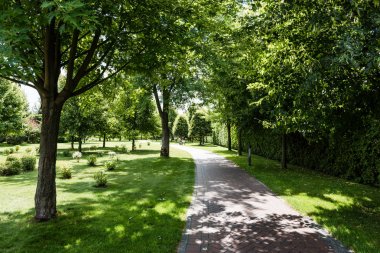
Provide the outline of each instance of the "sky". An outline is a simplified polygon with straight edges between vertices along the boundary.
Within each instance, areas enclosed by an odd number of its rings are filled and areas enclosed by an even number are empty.
[[[38,92],[34,89],[30,87],[23,85],[21,85],[21,88],[25,95],[26,95],[29,105],[29,110],[32,110],[36,104],[39,104],[39,100],[40,100]]]

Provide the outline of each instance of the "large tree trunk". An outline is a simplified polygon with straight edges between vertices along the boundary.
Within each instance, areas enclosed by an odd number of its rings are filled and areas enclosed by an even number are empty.
[[[282,135],[282,154],[281,165],[282,169],[287,169],[287,137],[285,133],[283,134]]]
[[[103,148],[107,147],[106,146],[106,135],[104,132],[103,137]]]
[[[161,106],[160,99],[159,99],[156,85],[154,85],[153,88],[154,95],[157,106],[160,116],[161,120],[162,136],[162,140],[161,147],[160,156],[165,157],[169,157],[170,151],[169,153],[170,139],[169,117],[169,107],[170,91],[166,88],[162,90],[162,108]]]
[[[242,143],[242,130],[243,129],[239,128],[238,133],[238,155],[241,156],[242,156],[242,148],[243,150]]]
[[[38,171],[37,187],[35,197],[35,217],[37,220],[44,221],[52,219],[57,216],[56,201],[56,185],[55,181],[56,175],[56,164],[57,146],[59,127],[60,118],[62,106],[55,103],[54,98],[42,98],[41,104],[42,108],[41,141],[40,139],[40,155]]]
[[[227,146],[229,151],[233,150],[232,149],[231,133],[231,124],[228,120],[227,125]]]

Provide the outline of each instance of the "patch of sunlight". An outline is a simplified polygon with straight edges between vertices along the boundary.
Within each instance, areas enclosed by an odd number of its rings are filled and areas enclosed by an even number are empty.
[[[136,202],[137,205],[144,205],[149,203],[150,202],[148,198],[143,198],[137,201]]]
[[[332,202],[338,202],[338,205],[343,206],[350,206],[354,204],[354,198],[340,194],[336,194],[330,193],[328,194],[323,194],[324,197],[332,200]]]
[[[142,237],[143,235],[144,234],[140,231],[136,232],[135,232],[131,235],[131,239],[132,241],[137,240],[137,239]]]
[[[81,239],[77,239],[75,242],[75,243],[78,247],[81,243],[82,242]]]
[[[157,204],[154,209],[160,214],[165,214],[172,213],[173,211],[176,207],[175,203],[174,203],[170,201],[165,201]]]
[[[114,231],[116,235],[120,238],[124,237],[125,235],[125,229],[124,225],[119,224],[121,225],[117,225],[114,227]]]

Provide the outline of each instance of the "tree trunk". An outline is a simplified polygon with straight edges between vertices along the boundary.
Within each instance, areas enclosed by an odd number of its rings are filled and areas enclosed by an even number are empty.
[[[46,221],[56,217],[57,213],[56,204],[56,184],[55,180],[56,176],[56,166],[57,144],[58,138],[60,117],[62,108],[62,105],[55,103],[54,98],[48,97],[50,98],[45,97],[41,99],[42,119],[40,141],[40,157],[39,161],[37,185],[35,197],[35,218],[40,221]]]
[[[281,165],[282,169],[287,169],[287,137],[285,133],[283,134],[282,135],[282,154]]]
[[[170,138],[169,117],[169,107],[170,91],[166,88],[162,90],[162,108],[161,106],[160,99],[159,99],[156,85],[154,85],[153,88],[154,95],[158,110],[160,115],[161,121],[162,135],[162,139],[160,155],[162,157],[169,157],[170,151],[169,149],[170,145]]]
[[[241,156],[242,156],[242,148],[243,150],[242,143],[242,131],[239,127],[238,134],[238,155]]]
[[[227,146],[229,151],[233,150],[232,149],[231,133],[231,124],[228,120],[227,125]]]
[[[132,142],[132,151],[135,151],[136,149],[135,140],[133,137]]]
[[[106,135],[104,132],[103,137],[103,148],[107,147],[106,146]]]
[[[78,143],[79,141],[78,146],[78,151],[81,152],[82,152],[82,137],[79,137]]]

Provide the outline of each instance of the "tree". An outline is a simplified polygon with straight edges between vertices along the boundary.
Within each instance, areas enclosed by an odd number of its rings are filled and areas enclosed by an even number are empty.
[[[149,51],[170,40],[171,32],[167,30],[168,25],[162,17],[165,13],[169,17],[175,13],[178,5],[177,1],[170,1],[162,2],[148,1],[144,3],[119,0],[106,1],[94,0],[88,1],[72,0],[70,1],[2,1],[0,5],[1,12],[0,33],[0,77],[35,88],[41,97],[42,122],[40,149],[40,155],[35,203],[35,219],[40,220],[48,220],[55,217],[57,213],[56,204],[56,185],[55,187],[57,145],[60,117],[63,106],[69,98],[82,94],[106,80],[111,78],[131,64],[140,61],[149,61]],[[66,81],[64,87],[60,90],[57,81],[65,69]],[[182,22],[177,22],[175,27],[180,27]]]
[[[204,139],[207,135],[211,134],[211,122],[207,120],[206,121],[206,116],[204,112],[198,110],[193,116],[190,122],[190,134],[193,138],[198,139],[200,144],[198,145],[204,145],[205,141]]]
[[[3,139],[7,136],[11,134],[19,134],[23,129],[23,120],[27,113],[27,104],[25,96],[19,87],[12,83],[3,79],[0,79],[0,94],[2,94],[0,100],[0,139]]]
[[[186,139],[188,136],[189,130],[188,121],[185,117],[184,115],[178,115],[174,121],[173,130],[174,135],[177,136],[182,139]]]

